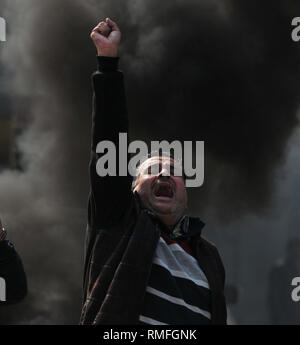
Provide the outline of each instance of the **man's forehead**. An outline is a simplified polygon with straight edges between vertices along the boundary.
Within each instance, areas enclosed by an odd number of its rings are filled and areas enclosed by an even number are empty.
[[[145,168],[153,164],[160,163],[165,163],[169,164],[174,165],[174,159],[172,157],[162,156],[155,156],[153,157],[148,158],[141,164],[141,168]]]

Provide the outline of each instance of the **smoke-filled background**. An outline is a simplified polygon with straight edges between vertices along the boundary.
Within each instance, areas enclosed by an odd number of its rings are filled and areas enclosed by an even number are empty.
[[[89,37],[91,29],[101,20],[108,16],[118,23],[123,35],[120,52],[122,69],[125,75],[132,140],[205,140],[205,182],[202,188],[190,190],[191,213],[199,215],[207,224],[204,235],[216,243],[223,257],[227,273],[227,282],[238,290],[238,301],[230,310],[236,323],[270,323],[267,296],[269,271],[275,260],[284,255],[287,240],[298,233],[299,219],[298,212],[300,185],[299,169],[300,133],[298,127],[298,111],[300,103],[300,44],[291,40],[291,19],[300,15],[299,1],[177,0],[126,0],[67,0],[61,1],[1,0],[0,14],[7,21],[7,42],[0,42],[0,127],[0,214],[12,240],[22,257],[28,278],[29,294],[22,304],[0,308],[0,324],[77,324],[80,315],[83,266],[83,250],[88,189],[88,168],[91,113],[91,74],[96,68],[96,52]]]

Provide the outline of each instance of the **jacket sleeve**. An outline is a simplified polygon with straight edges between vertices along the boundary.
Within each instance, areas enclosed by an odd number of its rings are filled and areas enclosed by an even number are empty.
[[[225,271],[223,263],[219,253],[215,245],[202,237],[200,237],[199,242],[201,245],[198,255],[201,253],[201,258],[202,266],[210,284],[211,284],[210,288],[212,293],[212,298],[214,298],[214,306],[212,307],[214,312],[214,319],[213,323],[218,324],[227,324],[227,312],[225,294],[224,287],[225,289]]]
[[[118,222],[123,213],[131,194],[131,184],[132,180],[130,176],[118,176],[119,166],[119,133],[128,133],[128,120],[123,77],[123,73],[117,70],[116,58],[98,57],[99,71],[95,72],[92,77],[93,89],[92,139],[91,146],[91,157],[89,169],[91,190],[89,200],[89,225],[93,228],[98,228],[110,226],[113,222]],[[112,158],[116,163],[116,176],[108,176],[100,177],[97,172],[97,163],[100,158],[108,153],[96,153],[97,146],[100,141],[108,141],[114,144],[116,151],[111,150]]]
[[[216,262],[217,260],[219,270],[222,283],[223,293],[225,289],[225,285],[226,277],[224,265],[218,250],[214,245],[215,256]]]
[[[26,276],[21,259],[14,247],[9,241],[5,240],[0,242],[0,305],[6,304],[10,304],[18,302],[22,300],[26,296],[27,292],[27,283]]]
[[[85,267],[84,280],[86,284],[87,269],[89,264],[90,256],[96,236],[98,230],[102,228],[107,229],[119,221],[129,204],[132,197],[131,188],[132,178],[127,173],[127,176],[118,176],[119,166],[119,133],[128,133],[128,120],[123,73],[117,69],[118,63],[118,58],[104,57],[98,57],[98,71],[92,75],[93,101],[91,144],[91,157],[89,166],[90,184],[90,192],[88,202],[88,223],[86,236],[85,255]],[[98,143],[105,140],[114,143],[116,150],[116,154],[115,158],[117,163],[116,176],[108,176],[100,177],[97,173],[97,162],[105,153],[96,152]]]

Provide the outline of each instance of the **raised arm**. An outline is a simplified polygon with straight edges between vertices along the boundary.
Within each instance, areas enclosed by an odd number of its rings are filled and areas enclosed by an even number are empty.
[[[118,176],[119,146],[119,133],[128,133],[128,119],[123,78],[123,74],[118,69],[118,49],[121,38],[121,33],[116,23],[107,18],[105,22],[100,23],[92,30],[91,37],[97,49],[98,55],[98,71],[92,75],[94,92],[93,103],[92,140],[90,170],[91,192],[90,207],[90,220],[92,227],[99,228],[103,226],[107,226],[119,220],[123,213],[131,193],[131,178],[128,176]],[[96,152],[97,145],[103,140],[113,142],[116,148],[116,152],[117,176],[107,176],[103,177],[99,176],[99,166],[97,171],[96,167],[98,159],[108,152],[102,153]]]
[[[97,146],[100,142],[105,140],[110,141],[115,144],[117,161],[119,156],[118,152],[119,146],[119,133],[123,132],[128,133],[128,121],[125,94],[123,76],[122,72],[118,70],[118,49],[121,38],[121,33],[117,25],[111,20],[107,18],[105,22],[101,22],[92,30],[91,37],[97,49],[98,57],[98,71],[92,75],[93,89],[92,141],[91,145],[90,180],[91,187],[89,199],[88,214],[88,226],[86,248],[87,259],[91,251],[97,230],[103,228],[108,228],[115,223],[119,221],[129,203],[131,195],[131,182],[132,180],[130,176],[118,176],[118,163],[117,166],[117,176],[110,176],[100,177],[96,169],[99,158],[106,154],[97,152]]]
[[[122,72],[118,70],[118,49],[121,38],[121,33],[117,25],[111,20],[107,18],[105,22],[101,22],[92,30],[91,37],[97,49],[98,69],[99,70],[92,75],[93,93],[92,136],[91,141],[91,158],[89,167],[90,177],[90,192],[88,206],[88,221],[85,250],[84,287],[84,299],[85,299],[88,268],[90,263],[91,253],[98,230],[103,229],[108,229],[120,220],[130,202],[132,196],[131,189],[132,178],[129,176],[107,176],[103,177],[99,176],[96,168],[98,159],[106,154],[97,152],[97,146],[100,142],[105,140],[110,141],[115,144],[116,150],[116,157],[118,157],[119,141],[119,133],[128,133],[128,121],[124,85],[123,76]]]

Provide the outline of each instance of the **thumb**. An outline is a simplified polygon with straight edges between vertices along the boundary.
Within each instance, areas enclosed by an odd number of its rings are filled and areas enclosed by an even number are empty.
[[[107,42],[107,38],[98,32],[98,28],[94,28],[91,33],[90,36],[91,37],[93,41],[106,42]]]

